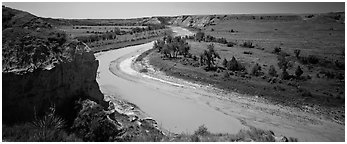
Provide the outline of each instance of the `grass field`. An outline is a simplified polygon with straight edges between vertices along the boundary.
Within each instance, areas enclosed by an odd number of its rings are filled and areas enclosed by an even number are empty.
[[[317,22],[314,18],[303,21],[250,21],[252,20],[244,21],[231,20],[229,21],[221,21],[218,25],[209,26],[204,29],[204,33],[217,37],[223,37],[230,41],[240,42],[247,41],[252,41],[256,45],[263,48],[268,52],[272,51],[274,47],[281,47],[285,51],[292,54],[294,49],[299,49],[302,51],[302,55],[314,54],[331,59],[337,59],[344,60],[344,51],[345,41],[344,32],[345,34],[344,24],[326,20],[323,22]],[[231,29],[238,32],[230,32]],[[214,28],[214,32],[210,30]]]

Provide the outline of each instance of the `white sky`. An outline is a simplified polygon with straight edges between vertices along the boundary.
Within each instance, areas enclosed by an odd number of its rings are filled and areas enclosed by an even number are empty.
[[[246,3],[238,2],[192,2],[188,3],[180,2],[166,2],[162,3],[156,2],[128,2],[130,3],[122,2],[45,2],[3,2],[2,5],[17,9],[26,11],[41,17],[64,18],[87,18],[94,19],[111,18],[115,19],[120,18],[132,18],[150,16],[167,16],[191,14],[197,15],[202,14],[247,14],[270,13],[317,13],[321,12],[344,11],[345,7],[345,2],[336,3],[321,2],[315,3],[311,2],[307,3],[295,2],[296,3],[273,2],[244,2]]]

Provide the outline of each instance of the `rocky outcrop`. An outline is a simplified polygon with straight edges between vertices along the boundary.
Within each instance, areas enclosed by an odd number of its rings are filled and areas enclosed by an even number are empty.
[[[280,21],[287,21],[302,20],[302,18],[298,15],[242,15],[238,14],[240,15],[187,15],[174,17],[173,16],[169,22],[169,24],[182,26],[185,27],[203,28],[210,25],[215,25],[219,23],[219,22],[231,20],[247,20],[266,21],[270,21],[268,20],[275,21],[273,20]]]
[[[103,99],[103,94],[100,92],[99,87],[96,81],[96,74],[98,66],[98,62],[95,58],[92,52],[89,52],[86,46],[79,42],[72,42],[65,49],[66,54],[70,54],[69,58],[64,61],[57,64],[50,70],[42,69],[36,69],[32,72],[28,72],[24,74],[19,74],[11,72],[9,73],[2,73],[3,79],[2,81],[3,85],[2,101],[3,107],[3,122],[8,123],[12,123],[24,121],[29,121],[33,119],[35,115],[39,116],[44,114],[48,107],[55,106],[57,114],[61,115],[69,121],[68,119],[74,118],[74,101],[80,99],[90,99],[104,105],[106,105]]]
[[[169,23],[174,25],[178,25],[186,27],[190,27],[201,28],[209,25],[213,25],[217,23],[220,20],[215,16],[179,16],[177,17],[172,19]]]
[[[150,17],[152,18],[144,19],[141,23],[146,25],[153,24],[161,24],[161,21],[156,17]]]
[[[79,101],[81,108],[78,113],[78,115],[74,122],[72,126],[72,131],[75,131],[76,135],[86,141],[138,141],[136,140],[145,141],[156,141],[161,140],[165,136],[163,132],[158,128],[156,121],[151,119],[145,118],[140,118],[133,114],[139,110],[128,103],[123,101],[118,100],[110,102],[110,106],[106,109],[94,102],[89,100]]]

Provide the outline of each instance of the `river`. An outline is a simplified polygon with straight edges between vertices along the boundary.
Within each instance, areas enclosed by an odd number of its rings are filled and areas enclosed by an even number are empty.
[[[210,86],[198,86],[188,83],[183,80],[169,81],[147,75],[136,71],[131,67],[134,59],[140,54],[148,49],[152,48],[154,42],[98,53],[94,54],[99,61],[98,76],[97,81],[103,94],[124,99],[138,106],[139,108],[158,122],[160,127],[175,133],[193,133],[199,126],[204,125],[212,132],[219,133],[236,133],[241,129],[248,129],[248,126],[254,126],[262,129],[275,131],[275,134],[288,136],[297,138],[301,141],[344,141],[344,125],[340,125],[313,114],[303,112],[295,108],[278,105],[273,105],[262,98],[257,96],[246,96],[236,93],[219,91]],[[191,35],[192,33],[183,28],[177,27],[172,27],[173,31],[178,35]]]
[[[206,99],[200,97],[204,97],[200,93],[196,93],[196,90],[192,88],[182,87],[168,83],[144,77],[135,71],[131,69],[131,63],[134,57],[149,49],[153,47],[153,42],[144,44],[95,54],[99,62],[98,77],[97,81],[102,92],[107,95],[118,95],[132,103],[136,104],[139,108],[158,121],[159,125],[165,129],[177,133],[192,133],[201,125],[205,125],[210,132],[236,133],[243,127],[240,121],[234,118],[212,108],[205,103]],[[176,35],[188,35],[192,33],[185,29],[177,27],[173,27],[173,31],[177,33]],[[116,69],[115,74],[110,71],[110,66]]]

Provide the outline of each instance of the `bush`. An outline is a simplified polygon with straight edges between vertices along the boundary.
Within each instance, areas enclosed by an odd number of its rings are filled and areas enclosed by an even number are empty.
[[[291,77],[290,76],[286,70],[283,70],[281,75],[281,79],[286,80],[287,80]]]
[[[235,57],[234,57],[229,61],[228,61],[227,65],[227,69],[233,71],[244,71],[245,69],[245,67],[237,61]]]
[[[44,142],[49,142],[70,141],[82,141],[82,140],[78,138],[73,134],[69,135],[64,131],[66,121],[64,120],[58,116],[55,115],[55,108],[51,107],[49,112],[41,118],[36,118],[33,122],[16,125],[9,127],[3,125],[3,140],[10,141],[18,141],[25,142],[23,141]]]
[[[254,48],[255,46],[254,47],[251,41],[247,41],[245,42],[241,45],[241,46],[249,48]]]
[[[251,74],[255,76],[257,76],[261,75],[261,67],[257,62],[256,65],[254,65],[251,71]]]
[[[206,126],[204,125],[203,125],[199,126],[199,127],[194,133],[194,135],[198,135],[203,136],[210,134],[208,131]]]
[[[250,51],[245,51],[242,53],[252,55],[252,52]]]
[[[303,72],[300,66],[298,66],[295,72],[296,77],[299,78],[303,73]]]
[[[198,59],[198,57],[194,55],[193,58],[194,61],[197,61]]]
[[[274,66],[272,64],[269,69],[268,75],[269,74],[271,76],[276,77],[277,76],[277,72]]]
[[[336,67],[340,69],[344,69],[345,64],[344,63],[337,60],[334,61]]]
[[[295,52],[294,53],[297,58],[299,58],[299,57],[301,50],[297,49],[293,51]]]
[[[320,60],[319,59],[317,56],[313,55],[309,55],[308,57],[301,57],[300,59],[303,64],[318,64]]]
[[[143,73],[147,73],[149,71],[146,69],[142,69],[138,72]]]
[[[281,48],[279,47],[275,47],[272,53],[279,54],[281,52]]]
[[[222,65],[226,68],[227,68],[228,61],[224,58],[223,63],[222,61]]]
[[[226,39],[224,38],[218,38],[216,42],[223,44],[227,44],[228,43]]]
[[[312,64],[318,64],[319,62],[319,58],[317,56],[313,55],[309,55],[308,58],[308,62]]]
[[[227,45],[227,47],[233,47],[235,44],[232,42],[228,42]]]

